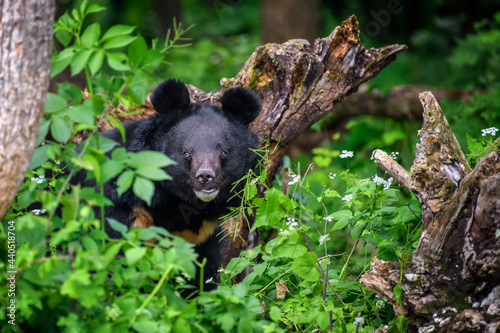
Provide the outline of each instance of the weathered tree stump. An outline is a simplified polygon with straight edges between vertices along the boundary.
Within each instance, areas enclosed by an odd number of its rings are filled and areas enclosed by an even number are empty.
[[[401,184],[415,193],[422,204],[422,215],[423,231],[417,248],[410,261],[401,267],[399,262],[385,262],[375,258],[372,263],[371,270],[365,273],[359,281],[392,303],[397,314],[404,315],[410,320],[410,332],[498,332],[500,328],[500,238],[496,234],[500,227],[500,167],[498,150],[481,159],[472,171],[437,101],[429,91],[419,95],[424,111],[424,124],[418,134],[420,142],[417,146],[415,161],[409,173],[380,150],[375,153],[375,159],[395,176]],[[398,305],[393,290],[399,282],[402,289],[402,301]]]

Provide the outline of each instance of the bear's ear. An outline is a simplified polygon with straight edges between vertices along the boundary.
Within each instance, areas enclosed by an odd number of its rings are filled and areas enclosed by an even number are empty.
[[[169,79],[163,81],[154,89],[150,99],[154,108],[159,114],[170,117],[178,115],[188,107],[190,103],[189,91],[184,83],[175,79]]]
[[[229,88],[224,94],[221,101],[223,111],[234,117],[244,124],[247,125],[253,121],[260,113],[262,105],[260,99],[256,93],[248,89],[236,87],[238,88]]]

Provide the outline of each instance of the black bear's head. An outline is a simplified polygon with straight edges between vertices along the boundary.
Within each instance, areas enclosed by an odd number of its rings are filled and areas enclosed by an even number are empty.
[[[198,199],[205,202],[212,202],[215,198],[226,201],[233,195],[231,191],[233,184],[244,176],[250,168],[254,168],[258,157],[251,149],[256,149],[258,145],[258,139],[248,126],[258,115],[261,109],[261,103],[257,95],[253,91],[242,88],[230,88],[223,94],[220,107],[210,104],[196,104],[190,102],[189,92],[185,84],[180,81],[170,79],[162,82],[154,89],[151,101],[163,124],[161,134],[156,136],[154,149],[162,151],[178,164],[166,168],[168,173],[172,176],[173,189],[176,195],[184,201],[193,202]]]

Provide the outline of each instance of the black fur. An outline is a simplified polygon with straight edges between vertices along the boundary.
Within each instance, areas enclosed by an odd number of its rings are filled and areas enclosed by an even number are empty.
[[[144,209],[152,218],[155,225],[163,227],[175,234],[188,230],[191,235],[197,235],[204,220],[216,221],[220,217],[228,213],[228,207],[235,207],[239,205],[238,198],[232,198],[235,192],[241,189],[241,185],[231,192],[235,182],[239,180],[251,169],[255,169],[260,157],[250,149],[258,148],[258,137],[249,129],[248,124],[260,114],[261,104],[256,94],[250,90],[239,88],[230,89],[222,96],[222,108],[209,104],[191,104],[188,91],[184,83],[173,79],[163,81],[155,88],[151,98],[152,104],[158,113],[146,119],[125,123],[126,139],[124,144],[118,129],[113,129],[100,134],[114,140],[131,152],[140,152],[146,150],[153,150],[164,153],[177,163],[164,169],[174,179],[155,182],[155,191],[150,208],[129,189],[119,198],[116,189],[116,178],[106,183],[104,187],[105,195],[115,204],[105,209],[106,218],[113,218],[131,227],[134,222],[133,211],[138,207]],[[220,246],[214,231],[200,244],[196,245],[196,251],[207,259],[204,278],[207,279],[216,274],[216,270],[220,267]],[[112,238],[121,236],[107,225],[106,231]],[[84,182],[85,174],[80,172],[76,178],[76,182]],[[207,288],[215,286],[211,283]],[[217,191],[216,197],[212,198]]]

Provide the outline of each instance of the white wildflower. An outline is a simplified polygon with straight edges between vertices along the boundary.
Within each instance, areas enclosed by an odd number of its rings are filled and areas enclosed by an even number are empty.
[[[342,158],[349,158],[353,157],[353,151],[342,150],[342,152],[339,157]]]
[[[360,181],[359,182],[359,186],[367,186],[369,184],[370,180],[371,179],[367,178],[365,179],[364,179]]]
[[[373,179],[374,183],[377,185],[384,185],[384,190],[388,189],[390,186],[393,180],[393,177],[390,177],[387,181],[382,178],[375,175]]]
[[[490,134],[494,136],[495,136],[497,131],[499,131],[499,129],[495,127],[492,127],[484,129],[480,130],[482,131],[482,136],[487,136],[485,135]]]
[[[362,324],[363,326],[365,320],[364,317],[359,316],[354,319],[354,323],[353,324],[358,327],[362,327]]]
[[[36,209],[32,210],[33,213],[38,216],[38,215],[46,213],[48,211],[45,209]]]
[[[56,165],[60,165],[61,162],[57,160],[55,160]]]
[[[224,271],[224,269],[222,268],[221,268],[216,271],[220,273]]]
[[[377,150],[376,150],[372,151],[372,153],[370,159],[370,160],[374,160],[375,156],[374,156]]]
[[[329,173],[329,178],[333,180],[336,176],[337,175],[333,173]]]
[[[287,222],[286,222],[287,224],[290,228],[291,229],[294,227],[298,227],[298,224],[296,220],[292,217],[287,217]]]
[[[399,155],[399,152],[391,152],[389,156],[393,159],[396,160],[398,155]]]
[[[321,236],[320,235],[319,241],[319,245],[321,245],[325,243],[330,240],[330,238],[328,234],[326,234]]]
[[[40,184],[44,182],[44,180],[45,176],[43,175],[41,175],[41,176],[33,178],[31,178],[31,181],[36,181],[36,183]]]
[[[384,190],[388,189],[392,183],[393,179],[393,177],[390,177],[386,182],[385,180],[384,189]]]
[[[351,194],[347,194],[349,195],[345,195],[342,199],[343,201],[347,201],[348,202],[352,201],[353,197],[353,195]]]
[[[293,175],[293,179],[292,177],[291,181],[288,182],[288,185],[292,185],[299,182],[300,180],[300,175]]]
[[[213,277],[211,277],[204,282],[207,284],[213,282]]]
[[[280,235],[285,237],[290,236],[291,236],[291,232],[289,230],[283,229],[280,228],[280,232],[279,233]]]
[[[332,221],[333,219],[333,217],[331,216],[327,216],[322,219],[325,220],[326,223],[327,221],[327,223]]]
[[[382,299],[378,299],[376,302],[376,307],[379,309],[383,308],[385,306],[386,302],[386,301]]]

